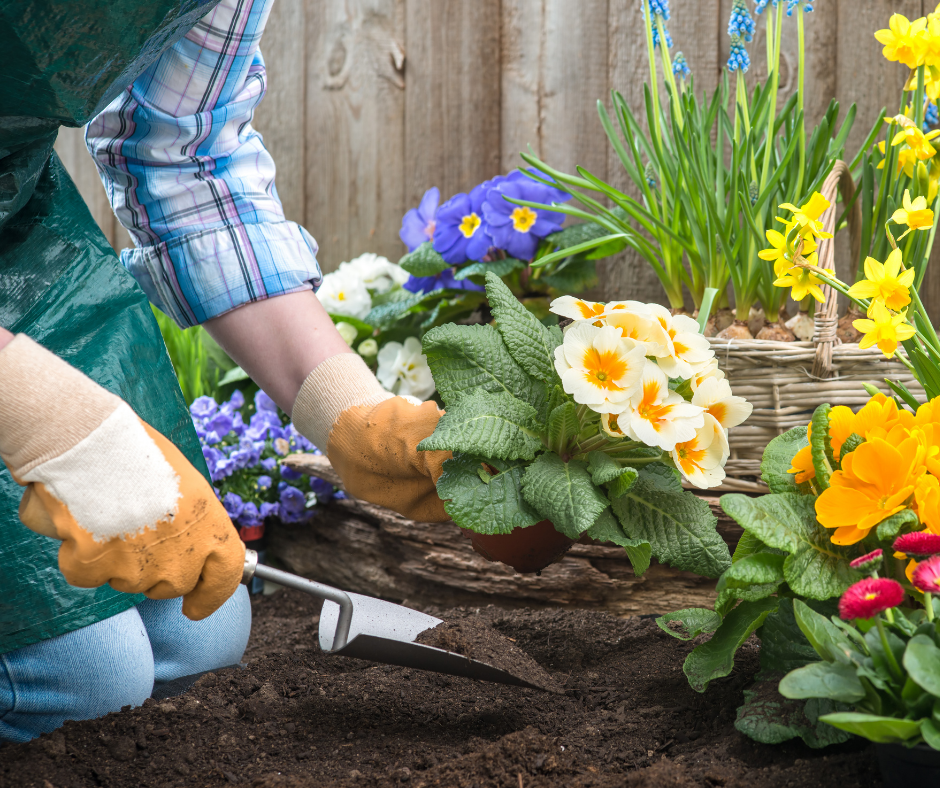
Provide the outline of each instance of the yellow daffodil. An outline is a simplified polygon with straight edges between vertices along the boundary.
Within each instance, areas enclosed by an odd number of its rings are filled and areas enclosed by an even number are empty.
[[[935,102],[940,98],[940,19],[936,26],[939,34],[928,39],[930,49],[927,55],[928,64],[924,71],[924,82],[925,92],[928,98]],[[904,87],[904,91],[911,92],[916,91],[918,80],[917,71],[913,71]]]
[[[788,222],[778,217],[778,220],[785,223],[787,227],[787,236],[795,226],[800,236],[806,237],[811,234],[817,238],[832,238],[831,234],[822,232],[822,223],[819,218],[825,210],[830,207],[830,202],[818,192],[814,192],[806,204],[799,207],[789,203],[780,204],[779,208],[794,212],[794,217]]]
[[[816,242],[812,235],[802,240],[802,248],[797,242],[793,249],[789,248],[784,234],[772,229],[765,232],[766,238],[772,246],[757,253],[760,258],[774,263],[774,269],[777,276],[783,275],[788,269],[794,265],[798,255],[811,265],[816,265]]]
[[[927,24],[925,30],[920,36],[923,48],[922,61],[925,66],[925,85],[927,78],[927,72],[930,72],[931,68],[940,65],[940,18],[932,15],[926,19]]]
[[[892,358],[896,351],[899,343],[911,338],[915,333],[915,328],[906,322],[906,316],[903,312],[893,316],[881,301],[874,301],[869,311],[869,319],[861,319],[853,321],[853,326],[865,335],[859,343],[860,350],[876,345],[887,358]]]
[[[899,172],[903,172],[908,178],[914,178],[914,165],[917,161],[917,156],[913,151],[906,147],[901,149],[898,153],[897,167]],[[885,141],[878,142],[878,148],[883,155],[885,154]],[[886,159],[882,159],[877,166],[877,169],[884,169]]]
[[[822,273],[800,266],[794,266],[773,282],[776,287],[792,287],[791,297],[796,301],[800,301],[808,295],[812,295],[815,300],[821,303],[826,301],[821,286],[826,283],[821,277]]]
[[[890,61],[901,62],[909,68],[914,69],[923,62],[925,54],[925,43],[923,34],[927,26],[927,20],[923,18],[911,22],[901,14],[893,14],[889,21],[889,28],[876,31],[874,35],[877,41],[884,45],[883,56]]]
[[[897,311],[908,305],[911,301],[909,289],[913,282],[915,274],[913,267],[901,272],[902,261],[901,250],[895,249],[889,255],[884,264],[870,257],[865,258],[864,269],[866,278],[852,285],[848,292],[851,297],[880,300],[891,310]]]
[[[933,12],[928,14],[927,14],[926,18],[929,24],[930,22],[940,18],[940,3],[938,3]]]
[[[913,152],[917,159],[924,161],[933,157],[936,151],[930,141],[940,136],[940,130],[934,130],[925,135],[910,118],[900,114],[890,118],[885,118],[885,122],[898,125],[902,128],[894,137],[891,143],[893,147],[905,142],[909,149]]]
[[[932,210],[928,208],[926,198],[921,195],[911,202],[909,190],[905,190],[902,200],[902,207],[896,210],[892,216],[892,222],[908,226],[908,230],[903,233],[898,240],[912,231],[919,230],[928,230],[933,226],[934,214]]]

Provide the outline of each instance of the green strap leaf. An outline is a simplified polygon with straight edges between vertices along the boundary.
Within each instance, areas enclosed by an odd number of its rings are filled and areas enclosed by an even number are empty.
[[[722,616],[711,610],[704,608],[690,608],[673,612],[656,618],[655,623],[666,633],[680,640],[686,641],[691,640],[703,634],[709,634],[717,630],[722,622]]]
[[[807,427],[796,427],[772,439],[767,445],[764,451],[761,463],[761,477],[770,489],[771,493],[799,492],[795,479],[795,475],[788,472],[792,465],[792,459],[798,451],[808,445],[807,432]]]
[[[509,289],[495,274],[486,273],[486,291],[498,329],[514,359],[531,375],[548,383],[555,380],[554,352],[556,347],[561,344],[562,338],[560,330],[547,328],[532,314],[522,306]]]
[[[484,459],[474,455],[458,454],[443,463],[443,472],[437,483],[437,491],[444,503],[445,510],[460,527],[483,534],[506,534],[517,528],[523,528],[536,524],[540,519],[537,514],[524,500],[521,493],[521,482],[524,471],[524,464],[488,459],[484,461],[499,472],[491,477],[483,465]]]
[[[820,720],[841,730],[852,733],[877,743],[894,743],[906,741],[918,735],[920,731],[921,721],[908,720],[854,712],[837,712],[821,716]]]
[[[447,324],[429,330],[423,338],[422,345],[438,391],[446,406],[450,406],[458,397],[475,390],[482,390],[493,393],[504,392],[530,404],[538,410],[543,410],[547,398],[544,384],[531,378],[510,354],[498,331],[490,325],[465,325]]]
[[[814,599],[826,599],[839,596],[858,578],[849,565],[851,558],[844,550],[831,543],[828,531],[818,524],[815,514],[814,497],[791,493],[781,493],[752,498],[739,494],[731,494],[721,497],[722,508],[747,531],[752,533],[766,545],[790,553],[784,563],[784,575],[787,582],[796,594]]]
[[[539,514],[541,518],[550,520],[558,531],[573,539],[577,539],[592,526],[608,505],[607,499],[593,482],[585,464],[576,460],[565,462],[554,453],[543,453],[526,469],[522,482],[523,497]]]
[[[652,464],[642,469],[631,489],[613,500],[613,508],[627,535],[648,541],[657,560],[667,563],[676,568],[715,578],[731,565],[728,547],[716,530],[717,520],[706,503],[689,491],[684,490],[672,470],[662,465]]]
[[[598,541],[616,544],[624,548],[632,565],[635,576],[639,577],[643,575],[649,566],[651,558],[651,547],[648,542],[637,539],[633,539],[627,536],[608,507],[586,533],[589,537]]]
[[[475,390],[460,397],[449,407],[439,421],[433,434],[418,444],[418,450],[438,450],[462,452],[479,456],[505,460],[523,459],[532,460],[542,444],[535,432],[537,412],[533,407],[505,392],[491,393],[481,390]]]
[[[821,490],[828,489],[832,470],[835,465],[829,433],[829,413],[832,407],[824,402],[815,409],[812,420],[812,434],[810,441],[813,462],[816,473],[816,483]]]
[[[450,267],[440,254],[434,250],[432,242],[428,241],[421,244],[417,249],[405,255],[400,259],[399,264],[405,271],[416,277],[435,276]]]
[[[733,667],[736,652],[743,643],[761,624],[778,603],[777,598],[769,598],[756,601],[744,601],[728,613],[710,640],[694,649],[686,658],[683,668],[693,689],[699,692],[704,692],[711,680],[729,675]]]

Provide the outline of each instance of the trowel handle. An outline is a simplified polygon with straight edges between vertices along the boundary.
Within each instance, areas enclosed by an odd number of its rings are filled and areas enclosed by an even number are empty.
[[[344,591],[258,563],[258,555],[256,551],[248,549],[246,551],[242,582],[246,584],[256,577],[298,590],[316,597],[334,602],[339,606],[340,610],[331,651],[339,651],[347,645],[353,610],[353,601]]]

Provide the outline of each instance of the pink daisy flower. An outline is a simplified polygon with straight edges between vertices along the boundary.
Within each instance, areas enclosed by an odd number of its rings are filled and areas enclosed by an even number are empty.
[[[883,556],[883,552],[880,548],[875,550],[857,558],[850,562],[851,568],[861,571],[866,572],[874,571],[881,564]]]
[[[904,597],[904,589],[897,581],[886,578],[868,578],[855,583],[844,592],[839,603],[839,613],[841,618],[845,620],[858,619],[869,619],[886,610],[895,607],[900,604]]]
[[[912,575],[912,583],[916,588],[924,593],[936,594],[940,594],[940,556],[934,556],[919,563]]]
[[[940,535],[927,532],[916,532],[899,536],[894,543],[894,549],[916,559],[924,558],[940,554]]]

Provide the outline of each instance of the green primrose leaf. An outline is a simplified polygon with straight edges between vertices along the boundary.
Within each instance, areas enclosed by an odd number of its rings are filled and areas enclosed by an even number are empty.
[[[542,444],[535,432],[537,412],[532,406],[504,392],[492,393],[476,389],[456,399],[441,418],[433,434],[417,445],[419,450],[446,450],[505,460],[521,459],[532,460]]]
[[[613,498],[613,509],[628,536],[650,542],[655,558],[676,568],[715,578],[731,565],[728,546],[716,531],[717,521],[707,503],[682,487],[674,472],[666,466],[654,463],[641,469],[633,486],[618,497]]]
[[[837,626],[827,617],[814,610],[801,600],[792,601],[793,609],[793,616],[798,627],[816,653],[825,661],[845,663],[849,662],[855,649],[854,645],[844,631]]]
[[[375,306],[364,318],[364,322],[378,329],[383,330],[391,327],[409,312],[415,310],[418,306],[429,303],[440,298],[446,294],[447,290],[442,288],[425,293],[419,293],[412,296],[404,297]]]
[[[503,277],[517,270],[524,268],[526,263],[513,258],[507,258],[500,260],[496,260],[489,262],[476,262],[466,265],[458,267],[454,277],[455,281],[465,279],[470,276],[485,276],[486,273],[492,273],[499,277]]]
[[[458,397],[470,391],[479,390],[496,393],[504,392],[531,405],[542,413],[547,398],[544,384],[531,378],[510,354],[498,331],[490,325],[469,325],[446,324],[429,330],[423,337],[422,344],[436,386],[445,405],[449,407]]]
[[[823,490],[829,488],[829,482],[832,471],[835,466],[829,433],[829,414],[832,406],[824,402],[815,409],[812,419],[812,436],[810,441],[813,463],[816,474],[816,484]]]
[[[741,559],[733,563],[720,577],[717,586],[719,592],[727,588],[742,589],[757,585],[765,585],[769,584],[775,587],[784,581],[783,567],[785,556],[776,553],[762,552]]]
[[[722,622],[722,616],[711,610],[704,608],[689,608],[670,613],[656,618],[655,623],[666,633],[680,640],[687,641],[704,634],[709,634],[717,630]]]
[[[548,382],[554,382],[557,376],[554,364],[554,350],[562,341],[561,331],[556,326],[552,329],[545,326],[531,313],[523,307],[505,284],[495,274],[486,273],[486,290],[497,328],[514,359],[533,377]]]
[[[428,241],[421,244],[417,249],[405,255],[400,259],[399,264],[405,271],[416,277],[435,276],[450,267],[440,254],[434,250],[432,242]]]
[[[770,489],[771,493],[798,492],[798,486],[795,480],[795,474],[787,473],[792,466],[792,459],[798,451],[808,445],[807,432],[807,427],[795,427],[772,439],[767,445],[764,451],[761,463],[761,477]]]
[[[920,731],[921,721],[908,720],[854,712],[837,712],[821,716],[820,720],[839,729],[852,733],[877,743],[893,743],[905,741],[917,736]]]
[[[738,710],[735,728],[757,742],[768,744],[778,744],[798,737],[813,749],[845,742],[851,735],[819,721],[821,715],[845,709],[845,705],[825,699],[793,700],[783,698],[777,690],[777,676],[756,681],[752,688],[744,690],[744,702]]]
[[[571,439],[577,436],[580,430],[580,424],[577,414],[577,406],[572,402],[566,402],[556,407],[549,415],[547,432],[548,436],[548,442],[550,450],[560,455],[568,445]]]
[[[693,689],[699,692],[704,692],[711,680],[729,675],[733,667],[735,654],[742,644],[763,622],[778,603],[777,598],[768,598],[757,601],[744,601],[728,613],[710,640],[694,649],[686,658],[683,669]]]
[[[844,460],[845,456],[852,452],[865,441],[863,437],[853,432],[843,443],[840,449],[840,461]]]
[[[587,530],[586,535],[597,541],[613,543],[624,548],[632,565],[635,576],[641,577],[649,567],[652,552],[649,543],[638,539],[633,539],[627,536],[608,507],[598,518],[596,522]]]
[[[925,634],[917,634],[908,642],[903,659],[903,665],[911,679],[923,689],[935,697],[940,698],[940,648],[937,647],[932,638]]]
[[[780,677],[793,670],[818,660],[819,656],[798,626],[795,617],[792,600],[786,597],[781,597],[777,609],[768,616],[758,633],[761,640],[760,668],[762,674]],[[822,602],[814,601],[812,605],[818,608],[817,612],[824,613],[836,608],[831,601]]]
[[[638,477],[637,471],[629,467],[623,467],[610,458],[610,456],[602,452],[590,452],[588,455],[589,467],[594,483],[599,486],[608,485],[608,490],[610,497],[618,497],[630,490]]]
[[[576,460],[565,462],[554,453],[543,453],[526,469],[522,482],[523,497],[539,514],[541,518],[550,520],[558,531],[573,539],[577,539],[592,526],[608,505],[607,499],[593,482],[585,464]]]
[[[878,526],[876,532],[878,539],[882,541],[891,541],[901,533],[908,533],[917,529],[919,525],[919,520],[917,514],[913,511],[909,509],[905,509],[889,517],[881,522]]]
[[[846,703],[853,703],[863,699],[866,695],[864,688],[856,673],[855,666],[847,663],[815,662],[790,672],[779,682],[779,692],[785,697],[792,699],[825,698]]]
[[[921,721],[921,727],[920,731],[926,744],[936,750],[940,750],[940,725],[935,724],[930,718],[926,718]]]
[[[521,493],[521,482],[524,471],[524,463],[488,459],[484,461],[499,472],[492,476],[482,467],[483,458],[466,454],[456,454],[453,458],[444,462],[442,474],[437,483],[437,491],[444,503],[445,510],[460,527],[484,534],[507,534],[515,528],[523,528],[536,524],[540,519],[537,514],[524,500]],[[480,471],[488,478],[487,482],[475,471]]]
[[[840,548],[831,543],[828,532],[816,522],[814,497],[791,493],[779,493],[753,498],[739,494],[727,494],[720,499],[723,509],[747,531],[751,532],[766,545],[790,553],[784,564],[784,575],[787,582],[796,594],[814,599],[826,599],[840,595],[858,578],[849,565],[850,557]]]

